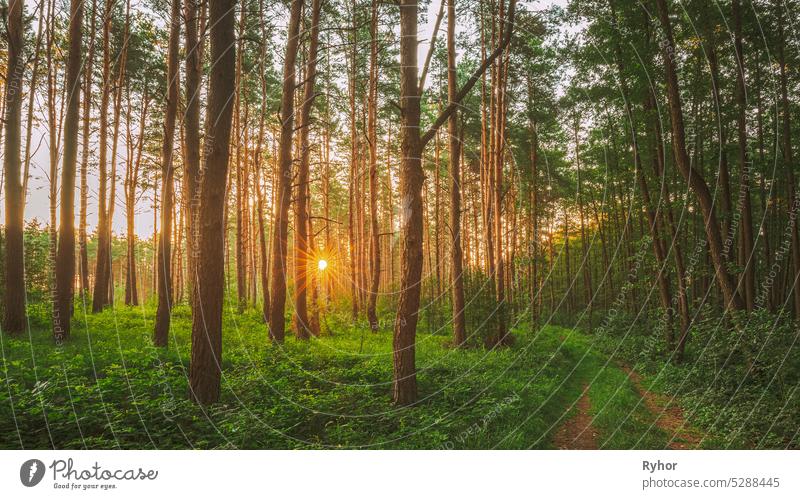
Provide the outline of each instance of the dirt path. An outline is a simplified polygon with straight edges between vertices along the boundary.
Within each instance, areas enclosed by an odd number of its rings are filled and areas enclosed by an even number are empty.
[[[648,410],[656,416],[656,425],[667,433],[670,438],[668,449],[692,449],[697,448],[702,436],[698,431],[690,427],[683,416],[683,411],[676,403],[674,399],[672,401],[666,396],[649,391],[643,387],[641,376],[630,368],[623,366],[622,368],[626,373],[643,399]]]
[[[592,418],[589,413],[591,407],[591,403],[588,394],[589,385],[585,385],[582,395],[575,407],[577,412],[573,417],[565,422],[558,430],[554,438],[554,443],[557,449],[582,450],[597,449],[597,432],[591,425]]]

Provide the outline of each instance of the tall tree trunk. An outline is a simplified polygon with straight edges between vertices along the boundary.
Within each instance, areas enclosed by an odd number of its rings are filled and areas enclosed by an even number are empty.
[[[281,104],[281,133],[280,138],[278,183],[276,187],[277,207],[274,228],[271,268],[271,304],[269,326],[269,338],[275,342],[283,342],[285,333],[285,313],[287,265],[288,215],[292,192],[292,140],[294,128],[294,95],[296,84],[295,63],[298,50],[300,20],[303,0],[292,0],[290,18],[288,30]]]
[[[235,157],[235,169],[231,175],[235,179],[236,191],[235,207],[236,211],[236,228],[234,245],[236,262],[237,303],[239,313],[243,312],[247,304],[247,269],[246,254],[247,234],[246,225],[247,203],[246,199],[248,178],[246,172],[247,164],[246,153],[242,153],[246,146],[247,113],[248,109],[246,103],[244,116],[242,119],[242,101],[247,99],[243,94],[242,72],[244,39],[246,31],[246,8],[241,8],[240,13],[237,42],[236,81],[236,91],[234,117],[234,128],[236,140],[234,142],[236,152]]]
[[[753,222],[750,189],[751,182],[750,178],[751,170],[747,155],[746,102],[745,68],[742,38],[742,24],[740,0],[734,0],[733,4],[735,57],[737,61],[737,78],[736,97],[738,110],[737,115],[738,139],[738,157],[740,169],[740,177],[739,196],[741,204],[741,220],[739,262],[743,269],[740,286],[747,310],[752,311],[755,304],[755,256],[753,238]]]
[[[791,247],[793,270],[787,291],[793,294],[794,312],[795,319],[800,319],[800,274],[800,232],[798,228],[798,209],[800,209],[800,201],[797,197],[791,138],[791,111],[788,96],[788,84],[787,65],[785,56],[784,9],[783,5],[776,5],[779,15],[779,21],[778,61],[780,68],[782,127],[781,131],[783,160],[786,176],[788,200],[787,206],[789,223],[791,228]]]
[[[633,115],[625,69],[620,42],[615,40],[615,56],[618,76],[625,108],[626,117],[630,127],[630,134],[636,179],[639,185],[642,197],[642,201],[647,217],[649,231],[653,242],[653,249],[658,271],[656,278],[661,303],[664,313],[667,331],[666,341],[670,351],[674,346],[673,317],[673,311],[671,294],[666,266],[665,248],[657,211],[652,205],[646,177],[642,165],[636,122]],[[615,23],[616,16],[614,2],[609,0],[609,4],[612,16],[612,22]]]
[[[58,86],[57,82],[58,64],[54,56],[57,50],[56,41],[56,25],[55,0],[48,2],[48,11],[46,28],[47,34],[46,54],[47,60],[47,116],[49,145],[48,149],[49,157],[49,222],[48,226],[49,244],[49,260],[54,263],[57,259],[57,247],[58,177],[59,173],[58,166],[59,147],[60,143],[59,128],[63,122],[58,112]],[[57,297],[55,273],[54,272],[49,283],[51,287],[51,293]]]
[[[308,290],[309,257],[314,249],[310,247],[309,215],[308,210],[309,198],[310,144],[309,146],[310,117],[315,98],[315,87],[319,32],[321,0],[312,0],[312,8],[308,57],[306,64],[304,90],[300,116],[300,158],[298,180],[298,194],[295,207],[295,255],[294,260],[295,282],[295,334],[300,339],[308,339],[313,330],[309,321],[307,302]]]
[[[83,0],[71,0],[69,32],[68,38],[69,48],[66,81],[68,92],[64,138],[64,152],[62,174],[60,223],[56,264],[56,276],[58,303],[57,312],[54,316],[54,335],[57,343],[64,338],[68,338],[70,333],[70,319],[73,300],[75,268],[75,229],[74,210],[75,182],[77,161],[81,80],[81,67],[83,8]]]
[[[257,203],[260,256],[260,280],[262,291],[262,315],[265,323],[269,321],[270,299],[268,273],[268,254],[269,249],[266,239],[265,207],[263,190],[261,178],[262,169],[269,172],[262,164],[263,159],[262,146],[265,141],[265,135],[267,111],[267,106],[262,103],[260,111],[258,139],[256,147],[254,168],[256,176],[255,186]],[[266,44],[262,44],[259,62],[259,71],[262,96],[267,94],[267,76],[265,70],[267,51]],[[262,37],[267,37],[263,5],[264,0],[259,0],[259,23],[262,29]],[[271,179],[271,175],[265,173],[264,178]]]
[[[4,179],[5,183],[5,286],[4,312],[2,327],[3,331],[13,334],[23,333],[26,326],[24,261],[23,256],[24,206],[24,192],[22,187],[20,150],[21,144],[21,112],[23,95],[22,86],[25,71],[24,50],[23,0],[9,0],[7,18],[7,48],[8,52],[6,82],[4,99],[5,105]],[[63,321],[59,321],[56,315],[54,322],[54,332],[58,342],[63,334],[63,326],[58,322],[66,322],[68,335],[69,308]],[[79,0],[72,0],[71,9],[79,9],[82,4]],[[78,31],[78,42],[80,39],[80,31]]]
[[[128,168],[125,181],[126,207],[127,231],[126,293],[125,298],[126,305],[139,305],[139,297],[137,279],[137,265],[135,223],[135,213],[136,195],[140,172],[144,141],[144,134],[140,133],[136,142],[131,144],[130,150],[131,154],[128,159]],[[145,79],[142,100],[142,109],[138,125],[143,129],[147,120],[150,98],[147,78]],[[128,140],[131,141],[130,111],[128,117]],[[128,99],[130,105],[130,95]]]
[[[196,275],[196,258],[199,252],[196,239],[198,227],[197,215],[199,210],[200,174],[200,88],[202,76],[202,43],[199,37],[198,28],[201,15],[197,0],[184,0],[185,41],[185,93],[186,107],[183,121],[184,145],[185,150],[183,188],[187,212],[186,221],[187,271],[187,283],[190,295],[189,299],[193,300],[194,282]]]
[[[581,262],[580,266],[582,270],[584,285],[584,289],[588,319],[588,330],[591,334],[593,325],[592,317],[593,309],[593,294],[588,245],[585,224],[585,214],[582,187],[579,138],[580,118],[577,116],[574,129],[575,151],[575,159],[577,178],[577,201],[579,212],[579,218],[581,245]]]
[[[538,190],[539,186],[538,177],[538,151],[539,147],[538,130],[538,126],[535,120],[531,118],[530,123],[531,144],[530,149],[531,175],[530,214],[532,226],[532,231],[529,243],[530,247],[531,268],[530,289],[530,303],[532,327],[536,330],[539,320],[539,305],[542,299],[543,294],[539,284],[539,250],[540,240],[539,217],[539,201]]]
[[[420,298],[423,257],[423,217],[422,190],[424,179],[421,160],[424,145],[433,138],[438,128],[448,119],[494,59],[500,54],[510,41],[513,24],[515,0],[511,0],[509,13],[507,38],[477,70],[457,94],[457,100],[450,103],[424,135],[420,136],[420,91],[417,80],[418,67],[417,56],[417,45],[418,5],[415,0],[400,0],[400,89],[401,129],[400,194],[401,206],[401,287],[393,338],[393,402],[399,405],[409,405],[416,402],[417,394],[415,359],[415,344]]]
[[[369,148],[369,167],[370,241],[371,276],[367,310],[367,317],[372,331],[377,331],[379,327],[376,309],[378,290],[380,281],[381,265],[380,237],[379,232],[378,211],[377,146],[377,130],[378,64],[378,0],[372,0],[370,33],[371,37],[368,102],[368,116],[367,129]]]
[[[92,0],[90,15],[90,27],[91,39],[88,45],[88,53],[84,71],[82,131],[82,147],[80,169],[80,200],[79,223],[79,251],[81,292],[84,297],[88,296],[89,290],[89,270],[87,224],[88,200],[88,172],[90,153],[90,128],[92,101],[91,97],[95,46],[95,24],[97,9],[97,0]]]
[[[92,307],[93,314],[99,312],[109,303],[110,255],[110,236],[107,201],[108,187],[108,109],[112,84],[111,79],[111,36],[112,14],[115,0],[107,0],[103,14],[103,61],[99,132],[99,182],[98,205],[97,245],[95,278]]]
[[[419,129],[421,109],[419,100],[417,46],[418,5],[416,0],[400,0],[400,87],[401,133],[400,191],[401,207],[401,278],[400,295],[394,329],[393,346],[393,401],[399,405],[410,405],[417,401],[417,390],[415,360],[415,342],[418,317],[423,256],[423,208],[421,194],[424,178],[421,160],[422,148]]]
[[[153,340],[155,346],[166,346],[169,332],[173,294],[171,255],[174,201],[174,172],[173,163],[175,126],[179,97],[179,78],[178,74],[181,14],[181,0],[172,0],[170,32],[168,41],[167,70],[166,107],[164,121],[164,134],[161,153],[162,191],[161,200],[161,230],[159,236],[157,262],[159,274],[158,285],[158,301]]]
[[[457,112],[453,112],[448,120],[449,150],[450,202],[451,202],[449,219],[451,235],[451,272],[453,311],[453,344],[457,347],[463,346],[466,341],[466,327],[464,314],[465,302],[463,279],[463,257],[461,243],[461,181],[459,160],[461,154]],[[448,90],[448,101],[453,102],[457,95],[457,77],[455,39],[456,12],[455,5],[455,0],[448,0],[447,16]]]
[[[199,404],[212,404],[219,400],[222,356],[222,321],[224,270],[223,214],[226,202],[225,198],[230,147],[231,121],[233,108],[235,55],[234,15],[236,0],[212,0],[209,5],[209,17],[212,64],[209,79],[208,115],[216,118],[207,122],[206,141],[203,149],[205,156],[198,222],[198,247],[201,251],[197,259],[197,274],[192,317],[192,345],[189,384],[191,398]]]
[[[727,269],[723,253],[723,245],[718,222],[714,209],[713,200],[706,181],[690,162],[686,150],[686,143],[682,108],[674,54],[674,41],[668,7],[665,0],[656,0],[660,21],[665,34],[665,42],[662,48],[667,84],[667,88],[673,137],[672,141],[676,164],[680,172],[696,196],[702,211],[707,240],[718,283],[723,295],[725,309],[744,310],[744,304]]]
[[[727,128],[722,116],[722,102],[720,88],[719,66],[715,32],[713,28],[707,35],[705,50],[710,67],[710,71],[713,103],[717,128],[718,148],[719,159],[718,166],[719,171],[718,184],[721,188],[720,205],[722,216],[723,238],[723,255],[726,260],[731,260],[730,252],[735,230],[732,225],[733,208],[731,198],[730,177],[727,153]]]

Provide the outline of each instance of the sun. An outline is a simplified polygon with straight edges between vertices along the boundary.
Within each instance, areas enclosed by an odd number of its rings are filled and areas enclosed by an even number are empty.
[[[318,268],[320,271],[324,271],[328,266],[328,262],[324,259],[320,259],[319,261],[318,259]]]

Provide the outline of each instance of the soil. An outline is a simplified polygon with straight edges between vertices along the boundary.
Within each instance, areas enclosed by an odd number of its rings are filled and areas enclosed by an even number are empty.
[[[556,433],[554,440],[555,448],[570,450],[583,450],[598,449],[597,442],[598,433],[591,425],[592,418],[589,412],[591,408],[591,402],[588,396],[588,385],[585,385],[583,392],[575,407],[576,413],[573,417],[565,422]]]
[[[641,376],[630,368],[623,366],[623,370],[628,374],[629,378],[642,398],[648,410],[656,416],[656,425],[670,436],[670,440],[668,444],[668,449],[692,449],[697,448],[702,438],[698,431],[690,427],[684,418],[682,409],[677,405],[674,399],[672,401],[666,396],[649,391],[643,387]]]

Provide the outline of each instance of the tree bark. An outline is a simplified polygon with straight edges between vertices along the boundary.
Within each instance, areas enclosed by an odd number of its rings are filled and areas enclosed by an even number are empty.
[[[196,240],[199,208],[200,176],[200,88],[202,76],[202,43],[199,38],[198,30],[200,15],[197,0],[185,0],[184,5],[185,39],[185,93],[186,107],[183,121],[184,143],[185,154],[183,188],[187,212],[186,221],[187,273],[187,285],[190,293],[189,300],[193,299],[194,283],[196,276],[196,258],[199,252]]]
[[[453,344],[457,347],[463,346],[466,341],[466,327],[464,314],[465,302],[463,279],[463,255],[461,243],[461,208],[460,141],[458,126],[458,112],[453,112],[448,119],[449,151],[450,199],[451,203],[449,219],[451,235],[451,269],[453,320]],[[455,35],[456,16],[455,0],[447,0],[448,4],[447,18],[448,88],[448,101],[452,102],[457,97],[457,81]]]
[[[107,200],[108,188],[108,109],[111,90],[111,35],[112,11],[116,0],[107,0],[103,14],[103,61],[99,132],[99,181],[98,206],[97,247],[95,270],[95,280],[93,292],[92,313],[101,312],[109,303],[110,255],[109,225]]]
[[[371,274],[369,294],[367,308],[367,317],[372,331],[377,331],[379,327],[376,308],[381,269],[381,258],[377,203],[378,199],[377,160],[377,119],[378,69],[378,0],[372,0],[371,15],[371,26],[370,73],[368,99],[368,117],[367,130],[369,146],[369,164],[370,242]]]
[[[281,104],[281,129],[278,161],[279,165],[278,180],[276,188],[277,204],[276,217],[274,225],[273,245],[271,263],[271,304],[269,326],[269,336],[272,342],[283,343],[285,332],[285,313],[287,265],[288,215],[292,192],[292,140],[294,128],[294,95],[296,84],[295,65],[299,40],[299,30],[302,6],[302,0],[292,0],[290,19],[288,28],[286,54],[284,61],[283,84]]]
[[[57,311],[54,315],[54,336],[57,343],[62,339],[68,338],[70,334],[70,320],[73,301],[75,266],[75,230],[74,209],[75,183],[77,159],[81,80],[81,66],[83,7],[83,0],[71,0],[69,33],[68,38],[69,48],[66,81],[68,95],[65,126],[62,175],[60,223],[56,264],[56,282],[58,301]]]
[[[167,58],[167,70],[166,107],[164,121],[164,134],[161,153],[162,190],[161,199],[161,230],[159,234],[157,262],[159,274],[158,283],[158,300],[153,341],[156,346],[167,346],[173,296],[172,267],[171,263],[174,198],[174,172],[173,163],[175,127],[179,96],[179,77],[178,73],[181,14],[181,0],[172,0],[170,29]]]
[[[4,172],[5,180],[5,294],[2,330],[11,334],[19,334],[25,330],[27,322],[25,304],[25,282],[23,254],[24,226],[24,193],[20,176],[21,172],[21,112],[23,95],[22,86],[25,71],[24,48],[23,0],[9,0],[7,18],[7,64],[6,83],[4,99],[5,103]],[[63,327],[60,323],[69,321],[69,308],[64,321],[59,321],[58,316],[54,317],[54,331],[57,341],[60,341],[59,335],[63,334]],[[80,9],[82,4],[79,0],[72,0],[71,9]]]
[[[795,319],[800,319],[800,292],[797,288],[800,283],[800,231],[798,231],[798,210],[800,206],[800,201],[797,197],[791,138],[791,111],[788,96],[788,79],[785,54],[784,9],[782,5],[775,5],[779,12],[779,21],[778,61],[780,68],[782,127],[781,131],[783,160],[786,176],[788,201],[787,205],[788,219],[791,229],[791,245],[792,261],[794,269],[789,283],[788,292],[793,294],[794,312]]]
[[[310,120],[311,112],[315,98],[315,85],[318,47],[321,0],[312,0],[312,7],[309,47],[305,73],[304,91],[300,115],[300,159],[298,181],[298,192],[295,211],[295,258],[294,262],[295,280],[295,332],[298,339],[308,339],[313,330],[309,321],[308,310],[308,274],[310,270],[310,258],[313,254],[313,247],[310,247],[309,212],[308,214],[309,197],[310,144],[309,146]]]
[[[200,197],[198,247],[202,250],[197,259],[197,275],[192,317],[192,347],[189,382],[191,399],[203,405],[213,403],[219,399],[222,355],[222,318],[224,271],[224,252],[223,219],[230,147],[231,122],[233,106],[235,54],[234,17],[236,0],[212,0],[209,4],[209,17],[212,67],[209,78],[208,115],[217,119],[208,120],[204,151],[205,157]]]
[[[81,291],[85,298],[89,293],[89,271],[87,225],[88,199],[88,171],[90,152],[90,127],[92,100],[91,95],[93,76],[92,70],[94,63],[95,39],[95,24],[97,9],[96,0],[92,0],[90,15],[90,30],[91,38],[89,42],[87,59],[84,70],[84,74],[82,130],[82,146],[80,170],[80,197],[79,230],[80,273]]]
[[[753,238],[753,222],[750,189],[751,182],[750,177],[751,168],[748,161],[747,146],[746,113],[747,107],[746,98],[745,69],[742,36],[742,24],[740,0],[733,0],[734,33],[734,45],[737,64],[737,78],[736,95],[737,105],[738,157],[740,169],[739,195],[742,213],[741,220],[739,262],[743,269],[740,281],[740,286],[747,310],[752,311],[755,304],[755,280],[755,256]]]
[[[125,304],[134,306],[139,304],[137,261],[136,250],[136,238],[134,222],[137,187],[139,183],[144,142],[144,134],[140,133],[136,143],[130,147],[131,153],[135,153],[135,157],[128,160],[128,170],[125,181],[126,201],[127,233],[127,270]],[[148,81],[145,79],[142,100],[142,109],[138,125],[143,129],[147,120],[150,99]],[[131,136],[131,128],[129,124],[128,129],[128,135]]]
[[[675,47],[668,7],[665,0],[656,0],[660,21],[665,34],[665,42],[662,47],[662,54],[664,61],[673,138],[672,142],[676,165],[696,196],[703,214],[706,235],[718,283],[723,295],[725,309],[744,310],[744,304],[726,267],[720,230],[713,204],[713,200],[706,181],[690,162],[686,150],[686,143],[682,108],[674,54]]]
[[[399,405],[411,405],[417,401],[417,390],[415,360],[415,340],[419,309],[423,255],[423,209],[421,193],[424,179],[421,160],[422,147],[419,128],[421,110],[419,101],[417,47],[418,3],[414,0],[400,0],[400,83],[401,139],[400,185],[401,213],[401,279],[400,294],[393,338],[393,402]]]

